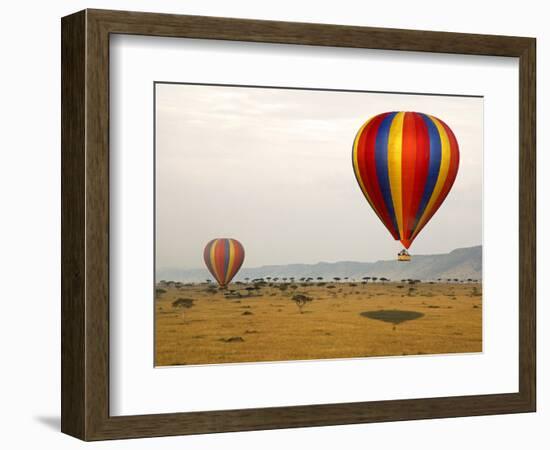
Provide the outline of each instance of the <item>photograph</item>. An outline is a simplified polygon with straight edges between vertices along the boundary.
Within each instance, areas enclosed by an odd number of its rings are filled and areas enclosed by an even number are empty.
[[[154,84],[155,112],[155,278],[154,295],[155,333],[155,367],[170,366],[469,353],[482,352],[482,253],[483,97],[469,95],[451,96],[434,93],[402,93],[257,86],[216,85],[158,82]]]

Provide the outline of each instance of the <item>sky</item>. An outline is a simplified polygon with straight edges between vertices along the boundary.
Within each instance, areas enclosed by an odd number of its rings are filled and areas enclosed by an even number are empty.
[[[445,253],[457,248],[482,244],[483,98],[334,91],[323,91],[156,83],[156,136],[155,140],[156,186],[156,265],[158,269],[168,268],[189,269],[203,267],[202,250],[212,238],[229,237],[238,239],[245,248],[246,256],[243,267],[257,267],[262,265],[346,261],[370,261],[393,259],[402,246],[394,240],[367,203],[355,179],[351,162],[351,151],[354,138],[361,125],[372,116],[387,111],[417,111],[437,116],[450,126],[458,140],[461,159],[456,181],[443,205],[418,236],[409,250],[413,254]]]

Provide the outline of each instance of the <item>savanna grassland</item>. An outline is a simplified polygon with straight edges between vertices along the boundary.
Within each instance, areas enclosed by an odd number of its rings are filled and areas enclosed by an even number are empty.
[[[155,365],[160,366],[293,360],[473,352],[482,352],[482,301],[481,284],[473,282],[446,283],[431,282],[325,282],[287,283],[264,282],[232,284],[225,291],[207,283],[188,284],[163,282],[156,285],[155,314]]]

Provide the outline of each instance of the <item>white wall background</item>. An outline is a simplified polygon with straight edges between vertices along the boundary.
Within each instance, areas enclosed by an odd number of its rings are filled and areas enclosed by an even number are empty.
[[[432,0],[382,2],[360,2],[349,0],[334,2],[283,0],[268,3],[243,0],[159,0],[155,1],[103,0],[54,0],[47,2],[18,1],[4,4],[0,18],[0,46],[3,58],[0,73],[0,185],[2,212],[0,224],[0,280],[2,307],[0,315],[0,341],[2,361],[0,376],[0,421],[2,428],[0,443],[4,448],[78,448],[86,445],[59,432],[60,376],[60,17],[86,7],[135,10],[373,26],[532,36],[538,37],[538,123],[539,253],[538,355],[539,403],[537,414],[530,414],[287,430],[186,437],[146,439],[92,444],[97,448],[186,448],[263,449],[305,446],[320,449],[337,447],[358,448],[463,449],[468,448],[547,448],[550,440],[546,429],[550,419],[550,392],[545,381],[549,378],[548,331],[544,326],[550,319],[550,310],[543,300],[550,295],[550,284],[544,282],[543,275],[548,272],[550,263],[543,253],[550,254],[550,240],[544,230],[550,227],[550,214],[543,207],[550,189],[550,181],[542,176],[550,164],[550,156],[541,150],[550,146],[550,134],[544,126],[549,121],[550,92],[545,81],[550,75],[550,35],[544,1],[526,0],[520,4],[502,1],[484,2],[466,0],[445,4]]]

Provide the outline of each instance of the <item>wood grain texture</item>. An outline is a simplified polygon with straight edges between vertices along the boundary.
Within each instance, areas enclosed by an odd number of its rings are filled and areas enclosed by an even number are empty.
[[[519,248],[519,369],[519,392],[531,406],[532,410],[536,410],[536,42],[533,38],[520,57],[519,78],[520,99],[519,104]]]
[[[62,19],[62,47],[61,51],[62,65],[62,118],[61,141],[62,145],[61,180],[62,201],[61,208],[62,252],[62,276],[61,280],[62,296],[61,310],[62,314],[61,346],[62,360],[61,381],[62,385],[61,428],[63,432],[80,437],[84,436],[85,386],[85,317],[84,313],[85,289],[85,250],[84,239],[86,230],[84,201],[85,197],[85,40],[85,12],[80,12]]]
[[[85,440],[111,439],[359,423],[535,411],[536,402],[535,287],[536,230],[535,225],[535,39],[528,38],[263,21],[114,11],[86,10],[62,19],[62,347],[62,431]],[[520,205],[519,318],[520,324],[519,389],[517,393],[471,396],[218,411],[113,417],[109,413],[109,35],[113,33],[341,47],[519,57],[520,65]]]
[[[85,286],[86,292],[86,391],[86,440],[108,420],[109,364],[109,131],[109,33],[101,28],[102,22],[87,14],[86,43],[86,175],[86,259],[87,269]]]

